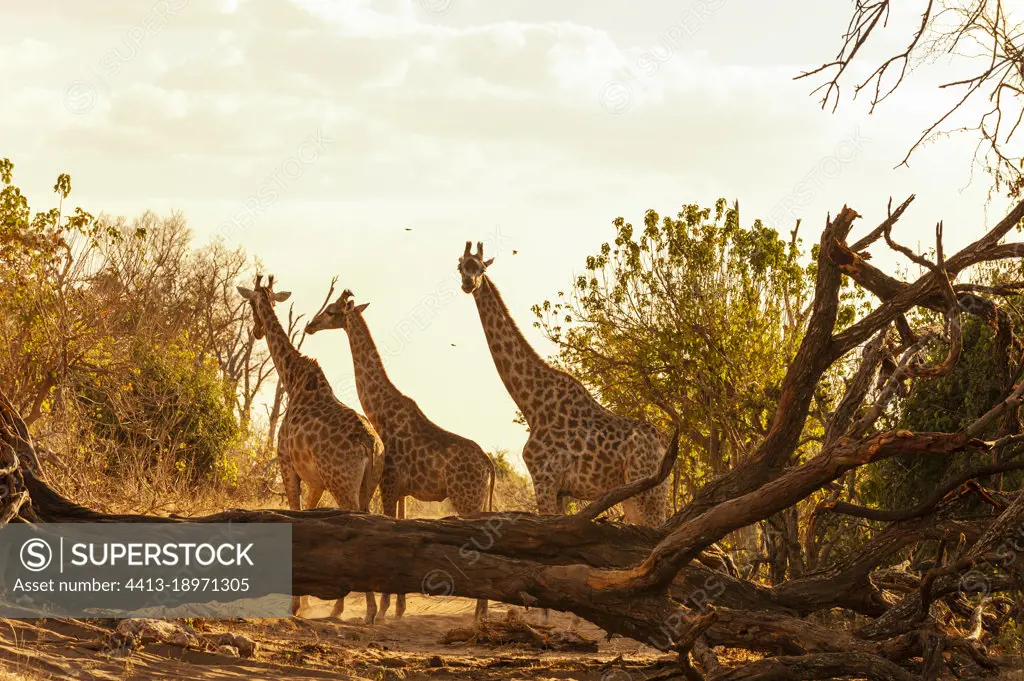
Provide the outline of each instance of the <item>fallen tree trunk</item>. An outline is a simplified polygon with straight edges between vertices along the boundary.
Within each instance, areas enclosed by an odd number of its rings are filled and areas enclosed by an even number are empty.
[[[893,663],[875,656],[861,653],[830,653],[793,657],[782,657],[756,662],[718,677],[722,681],[796,681],[816,679],[847,678],[865,678],[880,681],[919,681],[920,677],[912,674]]]
[[[292,524],[293,592],[330,600],[365,591],[485,598],[528,607],[545,607],[574,612],[607,630],[664,650],[678,649],[680,640],[703,632],[711,644],[790,654],[835,653],[846,650],[891,659],[907,659],[919,649],[917,636],[905,636],[905,627],[873,642],[870,634],[861,640],[801,619],[800,615],[850,602],[856,592],[848,572],[865,573],[869,570],[856,561],[846,570],[829,571],[769,589],[694,565],[681,572],[665,596],[651,595],[625,599],[613,592],[614,598],[586,586],[587,568],[626,568],[638,562],[656,543],[657,533],[647,528],[590,521],[570,516],[536,516],[520,513],[482,514],[474,519],[407,520],[329,509],[305,511],[233,510],[196,518],[167,518],[133,514],[105,515],[66,500],[29,473],[24,476],[38,521],[56,523],[126,523],[179,522],[288,523]],[[940,532],[966,531],[978,536],[980,529],[958,524]],[[912,527],[880,545],[916,536]],[[888,553],[873,550],[870,555],[881,562]],[[943,594],[948,593],[948,579],[941,584]]]
[[[69,502],[27,471],[25,479],[37,520],[50,523],[141,523],[164,522],[219,523],[290,523],[292,527],[292,577],[294,593],[333,600],[353,592],[416,593],[496,600],[506,603],[571,611],[607,630],[668,651],[694,627],[706,628],[711,619],[692,616],[665,593],[640,596],[596,592],[587,583],[588,562],[619,567],[627,559],[623,546],[641,552],[634,537],[649,534],[631,527],[567,517],[538,517],[525,514],[484,514],[478,519],[396,520],[382,516],[325,509],[310,511],[256,511],[234,510],[198,518],[161,518],[134,514],[108,515]],[[535,553],[528,548],[549,543],[575,546],[575,554],[541,562],[552,554],[549,546]],[[487,543],[494,544],[487,550],[479,550]]]

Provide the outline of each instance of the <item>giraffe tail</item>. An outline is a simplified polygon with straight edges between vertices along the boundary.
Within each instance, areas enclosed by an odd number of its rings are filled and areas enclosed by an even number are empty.
[[[489,497],[488,511],[493,512],[493,507],[494,491],[496,479],[496,468],[493,460],[490,456],[485,454],[487,460],[490,466],[491,471],[491,475]]]

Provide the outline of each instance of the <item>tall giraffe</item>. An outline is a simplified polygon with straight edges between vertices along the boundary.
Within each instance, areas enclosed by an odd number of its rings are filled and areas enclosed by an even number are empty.
[[[265,335],[274,365],[288,397],[287,407],[278,432],[278,457],[289,506],[292,510],[301,510],[301,481],[308,485],[307,508],[316,508],[326,490],[331,492],[339,508],[352,511],[366,511],[383,469],[383,444],[366,418],[337,400],[317,361],[303,355],[295,348],[274,312],[274,304],[288,299],[290,292],[275,292],[273,275],[266,287],[261,286],[262,275],[257,275],[254,289],[237,287],[238,291],[252,306],[255,338],[260,339]],[[367,591],[365,624],[372,624],[377,611],[374,595]],[[344,611],[344,597],[335,601],[331,617],[338,617]],[[304,605],[303,599],[292,598],[292,614],[297,615]]]
[[[351,290],[345,290],[334,303],[328,306],[306,326],[306,333],[312,334],[325,329],[344,329],[347,333],[354,365],[357,393],[366,415],[383,440],[385,453],[381,492],[384,514],[393,517],[405,518],[405,495],[424,501],[442,501],[450,497],[458,516],[466,516],[482,511],[486,504],[492,511],[495,474],[494,462],[475,442],[442,429],[427,418],[414,401],[399,391],[390,380],[362,313],[370,303],[354,305]],[[479,599],[474,616],[482,620],[487,615],[487,600]],[[398,594],[395,615],[401,617],[405,609],[405,594]],[[382,619],[390,606],[389,594],[382,594],[380,614]]]
[[[597,402],[579,381],[545,362],[525,339],[492,281],[485,273],[494,259],[484,260],[482,242],[478,242],[476,253],[471,253],[471,242],[467,242],[458,266],[462,279],[462,290],[473,295],[492,357],[501,379],[529,426],[529,436],[523,450],[523,458],[532,478],[539,514],[564,514],[567,497],[590,501],[619,486],[652,476],[657,472],[671,441],[649,424],[615,414]],[[623,502],[626,522],[655,527],[667,517],[667,483],[663,482],[655,487]]]

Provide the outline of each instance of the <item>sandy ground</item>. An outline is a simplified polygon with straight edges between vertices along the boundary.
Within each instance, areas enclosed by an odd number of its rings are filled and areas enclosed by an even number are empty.
[[[616,638],[608,642],[600,629],[583,621],[577,629],[582,636],[599,642],[598,653],[573,653],[542,651],[519,646],[442,645],[439,641],[448,630],[472,625],[474,601],[452,597],[408,596],[408,608],[403,619],[389,619],[371,627],[361,625],[365,603],[361,594],[350,594],[341,622],[326,619],[331,603],[310,598],[308,618],[284,620],[205,620],[202,625],[212,632],[226,631],[247,636],[259,644],[255,658],[245,659],[152,642],[127,658],[111,658],[99,650],[111,631],[111,621],[45,620],[7,620],[8,626],[0,625],[0,681],[51,679],[79,681],[125,679],[198,679],[214,681],[241,679],[368,679],[386,681],[393,679],[567,679],[613,681],[638,681],[655,676],[668,658],[632,640]],[[510,606],[492,602],[489,618],[504,618]],[[569,622],[569,615],[552,612],[552,624],[565,628]],[[524,618],[533,624],[542,621],[540,611],[528,611]]]

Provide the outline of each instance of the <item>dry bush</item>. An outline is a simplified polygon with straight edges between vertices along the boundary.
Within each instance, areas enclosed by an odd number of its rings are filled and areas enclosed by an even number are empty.
[[[61,174],[55,187],[58,207],[34,213],[13,180],[13,163],[0,157],[0,346],[0,386],[14,399],[41,450],[59,490],[100,508],[160,513],[263,504],[272,494],[273,469],[265,465],[272,456],[272,423],[253,423],[259,396],[266,393],[273,368],[265,347],[252,336],[248,307],[234,289],[260,265],[242,250],[218,241],[197,247],[182,214],[160,217],[149,211],[133,220],[66,211],[62,204],[71,192],[70,177]]]
[[[153,459],[148,451],[98,445],[97,441],[84,439],[69,420],[67,433],[55,433],[48,438],[48,447],[40,456],[52,485],[71,498],[111,513],[138,512],[161,515],[171,513],[187,516],[229,508],[270,508],[283,506],[275,453],[267,449],[265,431],[252,429],[247,439],[235,444],[224,455],[211,475],[202,476],[165,458]],[[108,464],[116,459],[116,475]]]
[[[497,476],[494,495],[494,511],[508,511],[515,510],[536,513],[536,503],[531,482],[528,477],[518,473],[506,462],[507,452],[500,451],[495,454]]]

